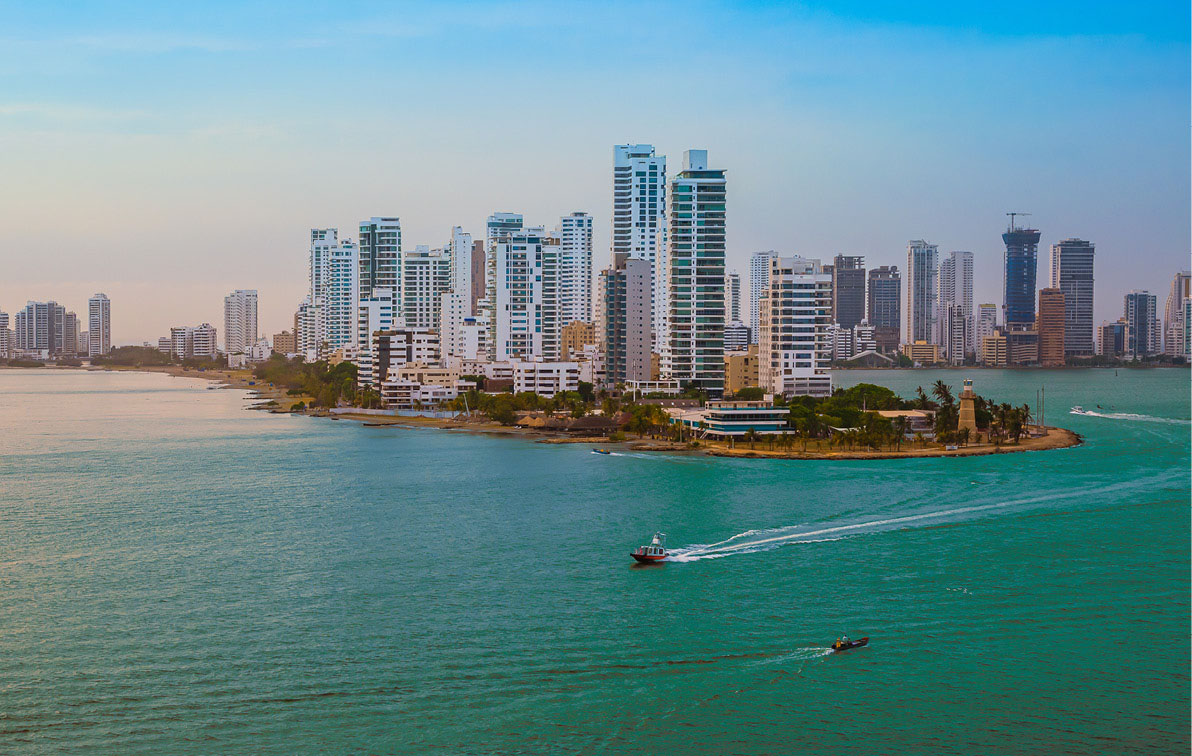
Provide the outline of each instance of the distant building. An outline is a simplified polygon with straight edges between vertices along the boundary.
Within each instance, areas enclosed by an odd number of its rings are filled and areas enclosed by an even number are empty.
[[[1035,300],[1037,269],[1037,249],[1041,234],[1037,229],[1017,228],[1012,223],[1002,237],[1006,248],[1004,264],[1004,298],[1003,302],[1004,316],[1003,321],[1008,329],[1023,328],[1033,328],[1036,319]]]
[[[753,253],[750,263],[750,318],[748,324],[750,328],[752,342],[757,343],[759,336],[759,321],[760,303],[766,290],[769,286],[770,261],[779,256],[772,250]]]
[[[938,294],[939,298],[937,311],[939,318],[940,337],[938,341],[943,357],[952,364],[963,364],[968,356],[975,353],[975,346],[973,314],[973,253],[965,251],[953,251],[939,265]],[[958,334],[963,340],[955,339]]]
[[[725,325],[724,336],[724,347],[725,351],[737,351],[744,350],[751,342],[751,334],[749,328],[740,321],[733,321]]]
[[[491,324],[495,334],[495,360],[558,360],[560,353],[560,333],[562,325],[559,321],[558,296],[560,247],[557,239],[546,235],[542,227],[533,227],[510,232],[495,244],[495,324]]]
[[[917,363],[927,365],[936,364],[940,362],[939,346],[924,340],[919,340],[912,343],[903,345],[902,351],[905,356]]]
[[[558,296],[559,319],[561,323],[590,322],[593,316],[592,287],[592,218],[587,212],[574,212],[561,218],[555,233],[560,245]]]
[[[999,329],[984,337],[981,341],[979,358],[982,364],[989,367],[1006,367],[1009,363],[1009,352],[1008,341],[1004,332]]]
[[[405,328],[440,330],[441,296],[451,290],[452,266],[449,252],[442,249],[431,250],[428,245],[417,245],[414,250],[402,253],[402,278],[401,289],[395,300]]]
[[[91,357],[106,355],[111,352],[110,319],[110,301],[104,293],[98,293],[91,297],[88,303],[88,335],[87,354]],[[4,338],[1,333],[0,338]]]
[[[993,335],[998,325],[997,313],[998,309],[996,305],[991,303],[978,304],[974,341],[979,354],[985,339]]]
[[[285,355],[297,353],[297,344],[293,332],[283,330],[282,332],[273,334],[273,343],[272,347],[274,352]]]
[[[378,331],[373,334],[371,348],[367,356],[361,359],[358,368],[357,383],[361,386],[380,386],[396,368],[412,363],[426,364],[437,362],[441,357],[439,337],[437,333],[426,329],[395,329],[391,331]]]
[[[823,272],[821,261],[794,257],[771,258],[770,286],[762,300],[759,318],[759,379],[761,387],[768,391],[786,396],[796,395],[829,396],[832,390],[831,361],[833,356],[830,344],[831,316],[831,276]]]
[[[1061,367],[1065,364],[1066,304],[1064,292],[1057,288],[1047,288],[1039,290],[1037,325],[1040,364],[1044,367]]]
[[[790,410],[784,406],[774,406],[771,401],[714,401],[707,403],[703,409],[667,408],[672,423],[680,425],[697,437],[729,438],[742,438],[752,431],[756,435],[776,435],[794,432],[789,424]],[[831,313],[828,306],[828,318]]]
[[[471,265],[470,285],[471,301],[471,312],[474,314],[479,312],[480,302],[484,299],[486,288],[485,274],[486,270],[486,254],[484,240],[478,240],[472,242],[470,259]]]
[[[614,253],[614,266],[601,273],[602,299],[604,310],[601,320],[604,328],[603,339],[605,358],[605,380],[607,385],[614,386],[630,381],[651,380],[651,349],[653,342],[651,327],[653,314],[651,292],[653,269],[648,260],[630,257],[625,253]]]
[[[1093,322],[1094,266],[1095,246],[1088,241],[1073,238],[1051,245],[1051,256],[1050,287],[1061,291],[1064,296],[1065,308],[1065,323],[1064,346],[1065,354],[1079,357],[1090,356],[1094,353]]]
[[[1166,301],[1163,324],[1164,353],[1173,357],[1192,357],[1189,352],[1190,334],[1192,327],[1188,317],[1189,301],[1192,296],[1192,272],[1184,270],[1175,274]]]
[[[1124,318],[1114,322],[1104,322],[1097,328],[1097,355],[1109,358],[1117,358],[1125,353],[1126,345],[1126,324]]]
[[[907,278],[904,326],[906,334],[906,343],[911,344],[920,341],[930,344],[936,343],[938,336],[937,328],[938,284],[938,246],[922,240],[908,241],[907,254]]]
[[[739,273],[735,271],[731,271],[726,276],[725,286],[726,296],[726,322],[741,322],[741,298],[742,294],[741,281],[741,277]]]
[[[52,301],[41,302],[29,301],[25,307],[15,313],[14,326],[15,349],[38,354],[44,358],[55,358],[61,356],[75,357],[78,353],[78,336],[79,328],[77,316],[56,302]]]
[[[14,341],[13,333],[9,328],[9,314],[0,309],[0,359],[8,359],[14,350],[13,340]]]
[[[561,328],[561,344],[560,351],[562,360],[566,361],[574,359],[583,352],[585,347],[597,343],[595,328],[593,323],[577,320],[568,323]]]
[[[725,351],[726,394],[735,394],[745,387],[756,387],[760,385],[758,352],[758,345],[750,344],[742,351]]]
[[[548,398],[565,391],[576,392],[579,387],[579,366],[578,362],[548,361],[536,362],[513,361],[514,393],[531,392]]]
[[[873,326],[878,350],[885,353],[896,351],[901,340],[901,279],[897,266],[882,266],[868,271],[868,300],[867,317],[869,324]]]
[[[229,367],[242,367],[249,361],[249,352],[258,340],[258,290],[241,290],[234,291],[224,298],[224,332],[225,352]]]
[[[1135,359],[1161,353],[1160,329],[1156,311],[1156,296],[1146,291],[1133,291],[1125,295],[1124,302],[1126,330],[1125,356]]]
[[[182,326],[172,327],[169,340],[170,346],[170,353],[179,360],[196,359],[214,359],[218,356],[217,341],[217,331],[211,324],[204,323],[196,327]]]
[[[865,260],[863,256],[853,256],[837,255],[833,261],[832,276],[833,283],[832,312],[833,321],[844,328],[851,329],[866,318],[866,279]]]
[[[614,144],[612,231],[611,253],[614,266],[617,253],[626,254],[631,258],[648,260],[651,266],[651,330],[654,340],[653,351],[662,351],[663,321],[669,304],[662,284],[665,262],[667,171],[666,157],[655,153],[654,145],[647,144]]]
[[[322,327],[316,326],[315,332],[321,334],[322,340],[316,344],[316,356],[321,357],[345,345],[354,347],[356,343],[356,329],[360,296],[359,279],[360,265],[357,245],[347,240],[336,243],[328,249],[327,279],[322,310]]]
[[[972,310],[967,310],[960,303],[950,302],[940,307],[940,358],[952,365],[963,365],[969,353],[969,345],[974,344]]]
[[[359,223],[358,256],[358,271],[357,278],[360,298],[371,297],[376,289],[386,289],[394,292],[400,304],[402,296],[402,240],[400,219],[396,217],[373,217]]]

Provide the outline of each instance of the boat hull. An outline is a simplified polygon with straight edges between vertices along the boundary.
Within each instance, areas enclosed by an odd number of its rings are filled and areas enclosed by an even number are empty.
[[[631,556],[639,563],[647,564],[654,563],[659,563],[666,559],[666,555],[645,555],[631,552]]]
[[[869,640],[868,636],[860,639],[848,642],[848,644],[839,646],[833,645],[832,651],[836,653],[862,647],[867,645]]]

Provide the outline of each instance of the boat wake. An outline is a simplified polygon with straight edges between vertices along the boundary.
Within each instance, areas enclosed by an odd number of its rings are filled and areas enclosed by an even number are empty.
[[[1053,501],[1076,498],[1086,499],[1101,493],[1134,488],[1184,477],[1182,471],[1154,477],[1038,495],[1033,497],[850,523],[810,529],[805,525],[749,530],[712,544],[698,544],[672,549],[666,562],[691,562],[770,550],[784,546],[837,541],[844,538],[912,528],[941,521],[964,522],[981,513],[1011,508],[1029,509],[1033,506]]]
[[[1171,424],[1181,424],[1183,425],[1192,424],[1192,420],[1158,417],[1141,414],[1117,412],[1099,412],[1090,410],[1086,410],[1082,412],[1070,411],[1070,414],[1081,416],[1089,416],[1107,419],[1152,422]]]

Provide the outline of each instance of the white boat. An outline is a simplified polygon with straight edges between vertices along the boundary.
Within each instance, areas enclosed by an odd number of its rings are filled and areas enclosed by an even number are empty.
[[[1082,415],[1091,414],[1082,407],[1082,406],[1078,405],[1072,407],[1069,414]]]

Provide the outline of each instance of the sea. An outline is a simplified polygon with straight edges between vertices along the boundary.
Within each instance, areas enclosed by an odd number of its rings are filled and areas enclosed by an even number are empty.
[[[1020,405],[1045,395],[1045,420],[1080,433],[1085,443],[1069,449],[960,458],[844,461],[748,460],[623,451],[596,456],[591,447],[251,411],[248,393],[161,374],[0,369],[0,754],[1188,754],[1190,746],[1190,383],[1187,369],[837,371],[836,384],[878,383],[908,396],[942,378],[955,391],[970,376],[978,393]],[[628,553],[661,530],[675,560],[636,568]],[[828,648],[840,636],[869,637],[868,647],[833,655]],[[1069,415],[1075,404],[1096,414]]]

